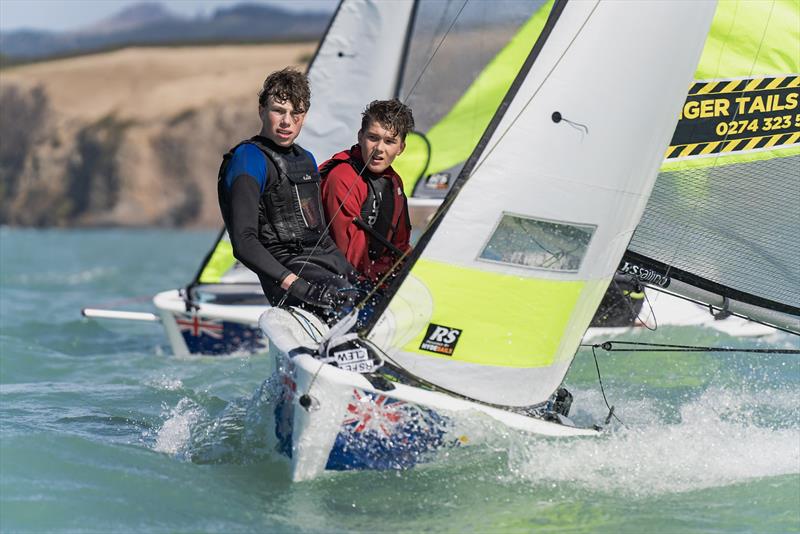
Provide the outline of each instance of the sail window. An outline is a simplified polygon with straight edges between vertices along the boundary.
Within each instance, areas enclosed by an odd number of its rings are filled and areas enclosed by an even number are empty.
[[[552,222],[508,213],[504,213],[478,259],[538,269],[572,272],[578,271],[596,227],[592,225],[584,225],[562,222]]]

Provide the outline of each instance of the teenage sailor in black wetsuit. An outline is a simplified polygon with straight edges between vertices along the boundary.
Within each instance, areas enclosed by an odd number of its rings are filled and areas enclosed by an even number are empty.
[[[260,134],[240,143],[225,155],[219,174],[218,195],[223,218],[231,239],[234,256],[258,275],[265,295],[273,305],[308,305],[318,314],[325,315],[333,309],[350,286],[347,278],[353,270],[327,233],[320,197],[320,175],[313,156],[294,142],[301,130],[310,102],[310,90],[307,76],[293,69],[287,68],[268,75],[259,96],[259,115],[263,124]]]

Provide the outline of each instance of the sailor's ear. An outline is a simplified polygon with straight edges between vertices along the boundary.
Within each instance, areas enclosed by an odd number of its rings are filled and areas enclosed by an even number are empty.
[[[405,140],[402,140],[400,143],[400,149],[398,153],[396,154],[398,155],[402,154],[406,147]]]

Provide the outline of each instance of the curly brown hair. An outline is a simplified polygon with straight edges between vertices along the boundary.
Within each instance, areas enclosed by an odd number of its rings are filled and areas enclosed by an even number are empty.
[[[311,92],[308,77],[291,66],[272,73],[265,79],[262,90],[259,94],[259,105],[265,107],[270,96],[276,101],[283,102],[287,101],[291,102],[295,110],[301,112],[307,112],[310,106]]]
[[[373,121],[377,122],[386,129],[405,140],[407,134],[414,129],[414,121],[411,108],[396,99],[389,100],[376,100],[371,102],[366,108],[362,114],[361,131],[367,130]]]

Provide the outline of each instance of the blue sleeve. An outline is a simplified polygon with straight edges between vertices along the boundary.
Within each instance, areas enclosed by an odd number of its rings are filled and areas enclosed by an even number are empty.
[[[262,151],[257,147],[249,142],[241,145],[235,150],[226,170],[225,181],[228,188],[230,190],[235,179],[239,176],[244,175],[248,175],[252,177],[257,181],[262,194],[266,185],[267,175],[267,160]]]
[[[314,166],[318,168],[318,166],[314,156],[313,155],[310,151],[304,149],[308,157],[313,161],[314,165]]]

